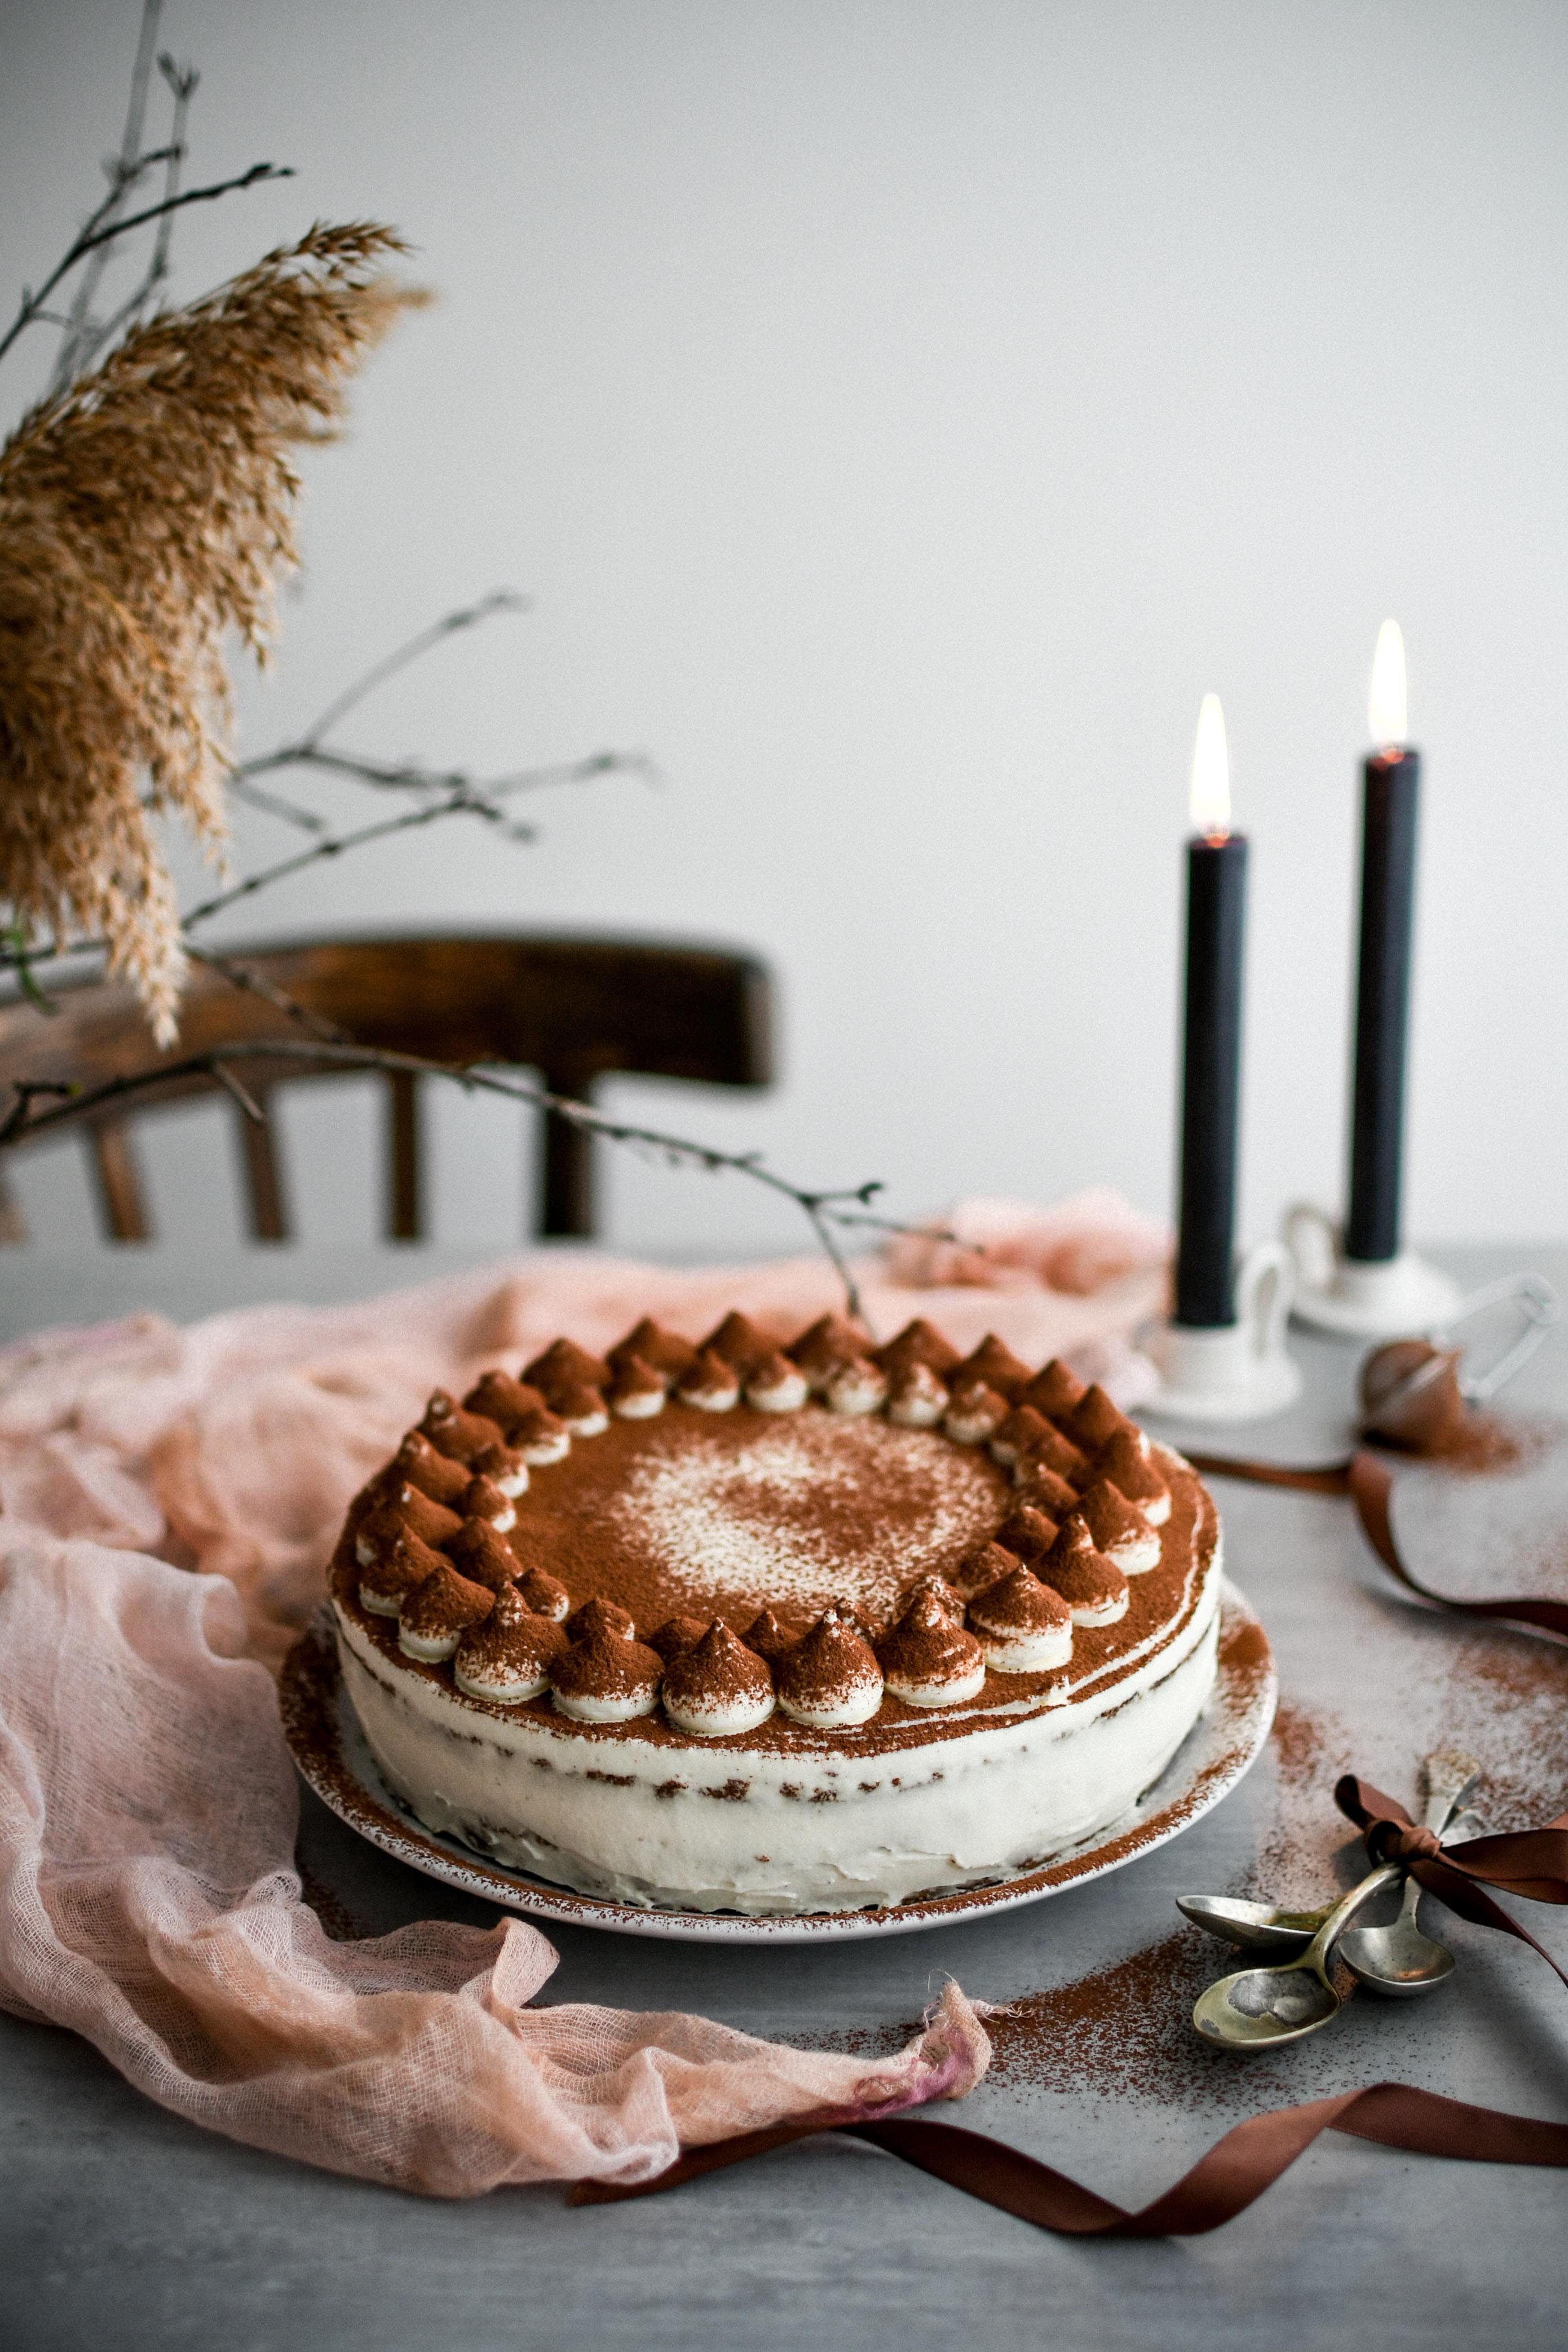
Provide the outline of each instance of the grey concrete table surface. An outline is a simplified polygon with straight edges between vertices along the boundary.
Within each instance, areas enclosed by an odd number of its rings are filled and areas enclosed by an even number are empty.
[[[1177,2242],[1082,2243],[1045,2236],[855,2144],[819,2139],[651,2200],[572,2211],[556,2189],[507,2189],[468,2204],[428,2203],[228,2144],[148,2104],[81,2040],[0,2016],[0,2342],[31,2352],[89,2346],[401,2352],[415,2347],[1185,2347],[1561,2345],[1568,2300],[1568,2207],[1561,2174],[1412,2158],[1330,2135],[1255,2209],[1216,2235]],[[1185,2021],[1197,1985],[1226,1966],[1222,1949],[1179,1927],[1174,1894],[1275,1882],[1292,1898],[1331,1889],[1355,1864],[1329,1791],[1346,1764],[1407,1795],[1419,1753],[1456,1735],[1481,1754],[1499,1826],[1568,1806],[1568,1659],[1546,1645],[1416,1612],[1382,1581],[1343,1502],[1223,1484],[1228,1570],[1262,1613],[1281,1662],[1286,1734],[1234,1794],[1182,1838],[1103,1880],[1005,1917],[839,1949],[722,1950],[552,1929],[560,1963],[543,1997],[698,2010],[759,2033],[795,2040],[904,2033],[947,1973],[977,1999],[1028,2006],[1030,2030],[1001,2022],[994,2074],[950,2118],[1000,2137],[1129,2204],[1145,2202],[1243,2115],[1379,2079],[1407,2080],[1477,2102],[1568,2120],[1568,1997],[1532,1954],[1431,1910],[1460,1959],[1453,1983],[1421,2003],[1354,1999],[1335,2028],[1288,2055],[1244,2063],[1202,2049]],[[1424,1573],[1456,1591],[1500,1591],[1527,1572],[1567,1583],[1568,1345],[1554,1339],[1510,1393],[1536,1442],[1519,1468],[1481,1480],[1413,1470],[1400,1479],[1398,1523]],[[0,1336],[152,1306],[183,1318],[253,1299],[350,1297],[467,1261],[414,1252],[243,1253],[193,1264],[159,1249],[47,1260],[8,1252],[0,1278]],[[307,1885],[335,1933],[375,1933],[416,1917],[494,1916],[367,1848],[308,1798],[298,1849]],[[1346,1438],[1354,1350],[1301,1339],[1309,1391],[1291,1415],[1238,1434],[1237,1445],[1296,1461],[1336,1451]],[[1530,1264],[1568,1287],[1565,1250],[1448,1252],[1464,1279]],[[1530,1906],[1530,1925],[1561,1953],[1557,1916]]]

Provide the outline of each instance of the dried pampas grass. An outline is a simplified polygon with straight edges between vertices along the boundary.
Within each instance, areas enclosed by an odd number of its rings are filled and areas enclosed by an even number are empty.
[[[99,937],[146,1006],[161,1045],[172,1041],[184,964],[174,892],[154,834],[154,817],[177,810],[209,845],[222,842],[229,692],[223,642],[230,627],[264,660],[274,621],[274,580],[297,560],[292,518],[300,486],[287,457],[294,446],[328,437],[343,412],[345,378],[417,294],[388,278],[379,265],[405,247],[384,226],[319,226],[201,300],[136,328],[98,369],[31,412],[0,450],[0,890],[24,939]]]

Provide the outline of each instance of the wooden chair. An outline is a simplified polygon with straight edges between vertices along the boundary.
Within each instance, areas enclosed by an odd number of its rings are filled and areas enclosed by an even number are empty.
[[[771,990],[766,969],[748,957],[674,944],[485,936],[321,941],[225,953],[363,1045],[444,1060],[526,1066],[538,1071],[550,1092],[587,1099],[600,1076],[618,1071],[753,1087],[771,1082]],[[123,986],[93,982],[60,989],[53,1019],[19,1000],[0,1006],[0,1088],[26,1078],[92,1084],[145,1068],[157,1059],[141,1008]],[[131,1125],[162,1105],[220,1087],[205,1072],[137,1098],[135,1110],[95,1118],[87,1133],[105,1232],[118,1241],[146,1241],[153,1235]],[[229,1042],[304,1034],[283,1010],[193,964],[172,1062]],[[593,1233],[592,1139],[557,1117],[547,1117],[540,1195],[531,1228],[549,1236]],[[387,1073],[387,1234],[414,1241],[423,1229],[419,1087],[414,1074]],[[270,1243],[289,1239],[287,1192],[272,1121],[259,1128],[235,1106],[253,1236]],[[237,1074],[264,1111],[278,1085],[334,1075],[332,1065],[246,1059]],[[0,1240],[26,1238],[14,1203],[0,1194]]]

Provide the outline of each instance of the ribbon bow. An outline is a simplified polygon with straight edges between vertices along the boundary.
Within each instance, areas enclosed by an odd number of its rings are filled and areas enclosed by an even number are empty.
[[[1487,1835],[1446,1848],[1431,1832],[1416,1826],[1399,1801],[1352,1774],[1337,1782],[1333,1795],[1340,1811],[1362,1830],[1366,1851],[1374,1862],[1406,1861],[1418,1882],[1462,1917],[1506,1933],[1531,1947],[1568,1987],[1568,1975],[1535,1938],[1482,1890],[1487,1886],[1544,1904],[1568,1905],[1568,1812],[1536,1830]]]

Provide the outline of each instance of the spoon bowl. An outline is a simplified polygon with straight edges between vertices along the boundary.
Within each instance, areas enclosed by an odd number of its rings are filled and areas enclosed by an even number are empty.
[[[1293,2042],[1330,2023],[1343,2005],[1327,1973],[1327,1961],[1339,1935],[1366,1901],[1403,1875],[1399,1864],[1382,1864],[1330,1909],[1304,1953],[1296,1960],[1270,1968],[1256,1967],[1228,1976],[1207,1987],[1195,2006],[1192,2020],[1200,2036],[1217,2045],[1246,2052]]]
[[[1391,1998],[1408,1998],[1431,1990],[1453,1974],[1456,1964],[1452,1951],[1424,1934],[1414,1923],[1414,1913],[1402,1909],[1396,1919],[1386,1925],[1353,1928],[1339,1941],[1339,1955],[1354,1976],[1369,1989]]]
[[[1314,1910],[1295,1910],[1255,1900],[1207,1895],[1186,1895],[1176,1898],[1182,1915],[1205,1932],[1244,1949],[1270,1954],[1281,1958],[1303,1953],[1329,1914],[1327,1906]]]

